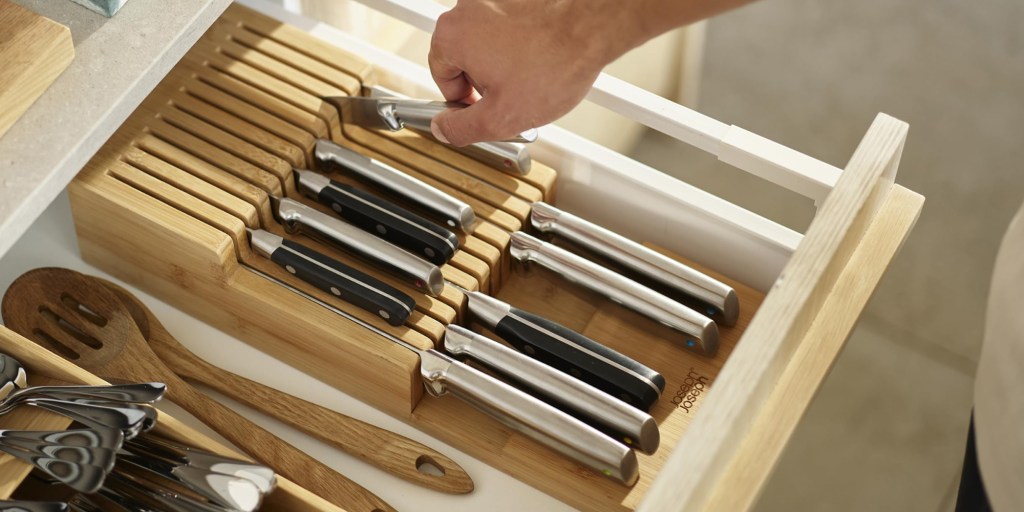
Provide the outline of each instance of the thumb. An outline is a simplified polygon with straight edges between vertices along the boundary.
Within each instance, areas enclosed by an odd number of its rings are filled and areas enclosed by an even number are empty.
[[[431,131],[434,137],[444,143],[459,147],[478,142],[503,140],[516,133],[515,127],[508,126],[505,121],[507,117],[501,113],[492,97],[485,96],[468,107],[460,108],[451,108],[436,115],[431,122]]]

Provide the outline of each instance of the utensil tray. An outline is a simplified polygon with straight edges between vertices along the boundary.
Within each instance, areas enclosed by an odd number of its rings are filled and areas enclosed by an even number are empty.
[[[64,384],[107,385],[107,382],[74,365],[14,332],[0,325],[0,351],[15,358],[24,365],[30,377],[30,385]],[[261,510],[286,512],[300,510],[342,511],[328,502],[278,475],[278,487],[266,497]],[[237,453],[205,435],[200,433],[161,411],[154,432],[175,441],[220,454],[238,456]],[[25,407],[1,416],[0,423],[4,429],[63,430],[71,424],[70,419],[39,409]],[[13,495],[32,469],[30,465],[6,454],[0,454],[0,499],[7,499]]]

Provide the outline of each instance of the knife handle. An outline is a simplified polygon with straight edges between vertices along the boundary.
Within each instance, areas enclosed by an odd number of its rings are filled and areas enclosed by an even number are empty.
[[[450,147],[456,151],[496,169],[508,171],[520,175],[526,175],[531,169],[532,159],[524,144],[515,142],[499,142],[484,142],[472,144],[462,147]],[[381,86],[376,85],[369,88],[371,98],[405,98],[405,96]],[[428,125],[426,131],[419,130],[421,134],[433,138]]]
[[[739,303],[737,295],[732,287],[690,267],[594,223],[543,202],[535,202],[532,207],[530,219],[533,227],[541,232],[559,235],[645,277],[694,299],[702,307],[698,309],[727,326],[735,326],[739,313]]]
[[[632,359],[557,323],[513,307],[508,304],[480,292],[462,290],[468,300],[468,308],[476,320],[501,337],[518,350],[558,370],[569,374],[646,412],[657,399],[665,386],[665,380],[661,375]]]
[[[633,486],[639,475],[637,456],[632,450],[577,419],[513,387],[434,350],[421,351],[421,372],[427,391],[435,397],[450,393],[506,425],[582,464],[622,483]]]
[[[356,226],[437,265],[443,265],[451,259],[459,245],[458,238],[452,232],[390,202],[349,185],[340,183],[309,171],[297,171],[299,178],[299,187],[305,193],[316,198],[319,202],[329,207],[342,218]]]
[[[456,325],[447,325],[443,344],[448,354],[460,359],[468,358],[479,362],[509,381],[578,418],[628,446],[636,448],[651,455],[656,451],[660,442],[660,434],[656,423],[651,416],[582,381],[522,354],[486,337]]]
[[[51,502],[10,500],[0,500],[0,512],[67,512],[71,510],[68,504],[63,502],[49,501]]]
[[[622,305],[682,333],[679,339],[674,340],[686,349],[708,356],[713,356],[717,352],[719,337],[717,326],[711,319],[637,282],[555,245],[542,241],[523,232],[516,232],[511,235],[510,254],[516,260],[522,262],[532,261],[561,275],[567,279],[605,296]]]
[[[476,221],[475,211],[466,203],[391,166],[324,139],[319,139],[316,144],[314,155],[319,165],[328,169],[336,167],[344,171],[355,175],[418,205],[443,219],[449,227],[457,227],[469,233]]]
[[[282,224],[288,232],[300,231],[321,239],[336,247],[353,253],[371,262],[392,274],[397,276],[424,293],[434,296],[440,295],[444,285],[443,275],[437,265],[427,261],[349,224],[290,198],[277,199],[277,213]],[[313,173],[313,177],[327,179]]]
[[[665,380],[662,375],[631,358],[564,326],[534,314],[512,307],[508,316],[499,321],[493,331],[519,351],[560,371],[573,376],[643,411],[648,411],[659,398],[665,386]]]
[[[402,292],[376,279],[318,252],[292,241],[287,240],[262,230],[252,230],[250,234],[253,247],[259,253],[268,258],[292,274],[320,289],[381,317],[391,325],[398,326],[404,324],[415,306],[414,300]]]
[[[384,119],[392,118],[394,121],[388,123],[414,129],[422,132],[431,133],[431,122],[435,116],[449,109],[461,109],[470,106],[463,103],[412,99],[395,97],[389,98],[380,97],[380,106],[378,110]],[[531,143],[537,141],[537,130],[532,128],[500,142]]]

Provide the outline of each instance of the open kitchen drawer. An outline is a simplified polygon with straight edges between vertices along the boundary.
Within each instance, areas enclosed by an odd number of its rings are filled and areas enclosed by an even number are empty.
[[[83,258],[89,263],[172,304],[277,358],[458,448],[575,507],[588,510],[734,510],[749,508],[883,273],[917,218],[924,198],[893,183],[907,124],[880,114],[843,171],[602,76],[591,99],[719,156],[722,160],[816,200],[820,209],[806,233],[802,235],[560,130],[546,126],[534,147],[535,168],[521,180],[487,169],[416,137],[345,133],[345,142],[475,200],[486,219],[482,230],[464,238],[466,253],[446,271],[446,276],[578,329],[662,372],[669,381],[664,395],[652,411],[661,428],[662,446],[654,456],[641,456],[641,479],[632,489],[581,467],[477,413],[455,399],[423,397],[416,357],[399,346],[245,271],[238,261],[250,261],[244,228],[271,223],[267,194],[292,195],[285,177],[293,166],[309,160],[310,138],[339,134],[338,120],[301,98],[314,94],[353,94],[361,84],[376,83],[416,97],[434,93],[426,71],[321,25],[293,17],[264,3],[250,3],[328,42],[233,6],[99,153],[69,189]],[[672,344],[669,330],[539,270],[520,271],[507,262],[507,233],[522,226],[531,201],[542,199],[704,268],[737,286],[743,307],[737,327],[722,329],[722,348],[714,358],[698,356]],[[425,347],[437,344],[443,323],[464,321],[464,297],[448,288],[441,298],[419,301],[415,319],[392,332]],[[425,3],[380,2],[381,7],[416,26],[428,29],[438,12]],[[231,180],[203,172],[217,166],[268,180],[228,195],[209,186]],[[297,96],[274,103],[272,115],[260,117],[245,104],[295,88]]]

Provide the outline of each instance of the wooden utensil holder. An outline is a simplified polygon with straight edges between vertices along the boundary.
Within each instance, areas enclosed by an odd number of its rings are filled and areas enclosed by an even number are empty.
[[[685,474],[685,479],[709,480],[708,493],[717,490],[718,479],[737,460],[767,454],[767,461],[747,463],[754,492],[737,494],[748,505],[867,299],[920,209],[920,197],[885,180],[897,161],[906,125],[883,117],[861,145],[865,154],[855,159],[827,203],[794,258],[796,269],[767,296],[726,276],[704,270],[737,288],[742,312],[736,327],[721,329],[721,348],[714,358],[699,357],[670,341],[678,334],[543,270],[512,268],[508,254],[509,232],[526,227],[532,201],[554,201],[555,170],[535,161],[531,173],[521,177],[500,173],[415,133],[384,134],[342,124],[323,96],[358,94],[363,86],[373,85],[372,65],[298,30],[234,4],[108,142],[69,188],[82,256],[86,261],[167,301],[279,359],[397,417],[576,507],[589,510],[636,509],[661,470],[678,470],[668,461],[679,444],[688,441],[688,425],[708,407],[756,435],[762,411],[785,411],[780,438],[747,447],[744,437],[729,438],[727,425],[708,449],[723,456],[707,474]],[[522,309],[539,313],[618,350],[661,372],[669,383],[661,400],[651,412],[660,425],[662,444],[656,455],[640,455],[641,479],[630,489],[585,469],[452,398],[424,398],[416,354],[252,273],[246,266],[256,267],[420,348],[439,347],[445,323],[466,323],[465,296],[449,285],[439,298],[429,298],[342,252],[299,236],[295,239],[380,278],[417,298],[416,311],[404,327],[393,327],[303,283],[251,253],[244,229],[262,227],[292,239],[274,222],[268,195],[297,197],[290,168],[311,166],[315,139],[323,137],[390,164],[472,204],[482,222],[472,234],[461,234],[462,248],[443,270],[446,278],[466,288],[485,291]],[[853,305],[835,320],[836,330],[816,333],[810,328],[821,312],[829,311],[830,290],[855,283],[864,267],[872,278],[843,297]],[[756,377],[735,377],[717,382],[727,360]],[[754,405],[738,412],[726,400],[731,392]],[[750,323],[763,302],[772,313],[756,328]],[[770,394],[775,384],[793,381],[786,397]],[[873,236],[883,246],[856,251]],[[710,388],[723,388],[716,402],[707,401]],[[825,363],[801,359],[823,355]],[[335,172],[333,179],[356,182]]]
[[[0,325],[0,352],[12,356],[24,365],[30,377],[30,384],[35,385],[57,384],[62,385],[108,385],[106,381],[97,377]],[[269,512],[288,512],[300,510],[342,511],[338,508],[279,475],[277,488],[265,498],[261,510]],[[240,457],[238,453],[190,427],[161,411],[154,432],[174,441],[219,454]],[[72,423],[69,419],[40,409],[24,407],[0,417],[0,426],[5,429],[51,430],[64,430]],[[10,498],[32,470],[32,466],[7,454],[0,454],[0,499]]]

